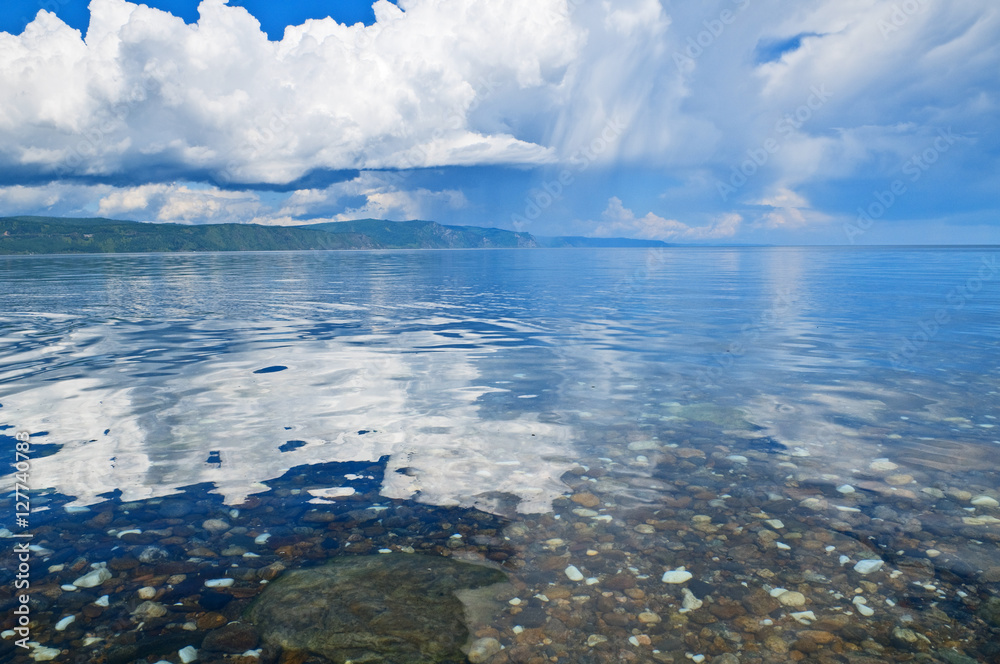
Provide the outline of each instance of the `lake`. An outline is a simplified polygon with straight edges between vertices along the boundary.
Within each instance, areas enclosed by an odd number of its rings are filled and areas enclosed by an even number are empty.
[[[721,248],[314,252],[0,257],[0,416],[8,492],[0,502],[0,533],[9,544],[0,597],[5,606],[0,658],[6,661],[184,661],[196,649],[200,661],[465,661],[453,643],[438,652],[413,635],[334,645],[279,635],[255,617],[293,575],[361,561],[379,615],[402,613],[375,579],[417,575],[369,568],[411,555],[501,570],[506,580],[466,599],[452,626],[472,662],[554,662],[1000,662],[1000,463],[1000,248]],[[29,543],[30,588],[18,588],[17,545]],[[388,641],[409,643],[419,654],[385,654]],[[285,613],[312,617],[285,594]],[[24,605],[32,623],[21,633],[16,608]]]

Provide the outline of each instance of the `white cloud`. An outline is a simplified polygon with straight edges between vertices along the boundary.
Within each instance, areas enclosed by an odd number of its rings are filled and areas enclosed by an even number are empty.
[[[740,229],[743,220],[740,215],[731,213],[722,215],[711,224],[706,226],[690,226],[679,221],[658,216],[651,212],[640,218],[636,217],[633,211],[625,207],[619,198],[613,196],[602,216],[602,220],[589,231],[593,237],[626,237],[661,240],[690,241],[717,240],[731,238],[737,234]]]
[[[437,218],[439,212],[459,210],[469,205],[465,195],[457,189],[432,190],[422,187],[406,188],[407,180],[397,174],[364,172],[356,178],[321,189],[303,189],[265,200],[255,191],[233,191],[207,185],[190,183],[150,184],[128,187],[52,183],[45,185],[0,187],[0,208],[7,214],[44,214],[74,216],[97,216],[143,221],[197,224],[204,223],[252,223],[270,225],[290,225],[321,221],[372,218],[401,220]],[[362,198],[361,205],[348,206],[347,202]]]
[[[347,26],[326,18],[287,28],[281,42],[269,42],[247,10],[205,0],[196,27],[159,10],[121,0],[92,0],[92,22],[85,38],[45,11],[19,36],[0,33],[0,168],[21,182],[90,176],[142,185],[166,181],[287,184],[316,169],[375,170],[500,164],[532,167],[554,161],[604,168],[658,168],[666,181],[706,180],[698,195],[686,191],[681,219],[734,204],[749,225],[790,228],[824,221],[803,193],[820,184],[855,192],[859,178],[889,177],[940,129],[954,128],[964,142],[934,172],[943,181],[960,182],[981,201],[995,186],[998,143],[993,127],[1000,103],[1000,15],[993,0],[967,0],[957,3],[887,0],[723,0],[718,3],[670,3],[665,0],[401,0],[399,8],[384,0],[375,3],[376,24]],[[151,218],[262,219],[280,224],[309,215],[428,216],[432,211],[474,207],[447,182],[434,192],[363,174],[358,181],[292,196],[273,205],[198,191],[167,190],[130,192],[133,197],[149,196]],[[717,187],[771,139],[776,148],[732,198],[720,199]],[[794,205],[775,205],[764,222],[742,206],[771,198],[781,190],[804,197]],[[663,235],[685,231],[666,219],[647,217],[612,222]],[[86,189],[100,194],[89,207],[125,210],[129,202],[113,189]],[[37,198],[37,211],[69,206],[70,190],[61,186],[58,200]],[[28,209],[24,193],[6,189],[4,212]],[[791,131],[778,130],[778,122],[805,109]],[[674,58],[698,43],[700,51],[681,67]],[[628,194],[609,181],[598,199]],[[809,106],[816,87],[829,91],[829,98]],[[662,194],[646,178],[644,195]],[[783,42],[784,54],[768,49]]]
[[[104,185],[92,186],[61,183],[53,183],[41,186],[28,186],[22,185],[0,186],[0,209],[3,215],[47,215],[58,216],[62,215],[79,216],[86,214],[86,206],[96,198],[109,192],[112,188]]]
[[[234,182],[289,182],[313,169],[346,169],[502,163],[541,163],[552,159],[551,149],[501,131],[482,132],[470,123],[470,108],[493,87],[554,89],[583,42],[584,32],[571,22],[565,0],[412,0],[401,2],[405,12],[385,0],[376,3],[377,24],[346,26],[326,18],[287,28],[283,41],[270,43],[251,14],[222,0],[203,0],[198,25],[190,26],[168,13],[120,0],[93,0],[91,24],[85,38],[43,10],[19,37],[0,32],[0,166],[31,166],[50,175],[119,174],[137,166],[206,171]]]
[[[148,221],[184,223],[237,223],[254,221],[261,211],[259,196],[251,192],[236,192],[207,187],[197,187],[181,184],[152,184],[129,188],[116,189],[99,200],[98,214],[114,218],[123,216]]]

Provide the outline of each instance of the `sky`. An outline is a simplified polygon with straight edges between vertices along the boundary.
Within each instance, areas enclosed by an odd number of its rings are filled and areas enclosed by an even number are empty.
[[[717,0],[696,3],[665,0],[321,0],[153,0],[146,4],[108,0],[7,0],[0,8],[0,215],[100,216],[153,222],[297,224],[373,217],[507,228],[542,235],[646,238],[698,244],[1000,244],[1000,6],[991,0]]]

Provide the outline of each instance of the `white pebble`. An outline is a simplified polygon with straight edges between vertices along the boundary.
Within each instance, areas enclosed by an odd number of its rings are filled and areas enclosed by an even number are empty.
[[[776,547],[781,550],[791,550],[791,546],[779,541],[776,541],[775,544]]]
[[[870,464],[869,468],[874,471],[879,472],[888,472],[896,470],[900,467],[899,466],[885,458],[875,460]]]
[[[113,577],[112,573],[104,567],[100,567],[74,581],[72,584],[78,588],[92,588],[100,585]]]
[[[859,614],[866,617],[871,617],[875,613],[873,609],[864,604],[859,604],[855,606]]]
[[[856,489],[852,486],[847,484],[837,487],[837,491],[842,494],[846,495],[855,493]]]
[[[516,606],[520,605],[523,601],[519,598],[516,597],[509,600],[509,604]]]
[[[182,664],[190,664],[198,659],[198,651],[192,646],[187,646],[177,651]]]
[[[688,611],[700,609],[703,605],[703,601],[699,599],[687,588],[682,589],[683,598],[682,605],[684,610]]]
[[[40,643],[31,641],[27,643],[32,649],[31,658],[36,661],[53,661],[62,652],[59,649],[42,646]]]
[[[93,602],[98,606],[108,607],[108,595],[102,595]]]
[[[569,565],[564,571],[565,575],[572,581],[578,582],[584,580],[584,576],[577,567],[573,565]]]
[[[514,625],[516,626],[512,627],[512,632],[515,634],[521,634],[524,630],[523,626],[518,625]]]
[[[669,570],[665,572],[662,578],[662,582],[670,584],[681,584],[685,583],[693,578],[692,574],[686,571],[683,566],[673,570]]]
[[[776,598],[782,594],[789,591],[787,589],[781,588],[774,588],[769,593],[771,597]]]
[[[805,611],[801,612],[794,612],[790,614],[793,619],[800,623],[804,625],[808,625],[817,620],[817,619],[813,611]]]
[[[693,656],[692,655],[691,660],[696,664],[702,664],[705,660],[706,659],[704,655],[698,654]]]
[[[254,540],[255,544],[259,545],[263,545],[270,539],[271,535],[270,533],[264,533],[257,536]]]
[[[66,592],[74,592],[79,589],[75,586],[70,584],[65,584],[60,586],[61,589]]]
[[[803,594],[795,591],[788,591],[783,593],[777,597],[778,600],[782,605],[790,607],[800,607],[806,605],[806,599]]]
[[[974,498],[971,500],[971,504],[976,506],[983,507],[988,507],[993,508],[1000,507],[1000,502],[993,498],[988,496],[983,495]]]
[[[877,559],[860,560],[854,567],[854,570],[861,575],[867,575],[881,570],[884,564],[884,561]]]
[[[205,586],[211,588],[218,588],[231,587],[234,583],[234,579],[230,578],[224,578],[220,579],[205,580]]]
[[[773,528],[777,530],[778,529],[783,529],[785,526],[781,520],[775,519],[771,519],[764,522]]]
[[[124,535],[133,534],[140,534],[143,532],[139,529],[135,528],[136,529],[130,529],[122,531],[117,534],[117,538],[121,539]]]
[[[849,557],[845,555],[840,555],[839,560],[840,565],[844,565],[850,562],[850,558]]]
[[[729,460],[739,464],[748,464],[749,461],[747,457],[740,455],[731,455],[726,458]]]
[[[156,589],[152,587],[147,586],[139,589],[137,594],[140,599],[146,600],[150,600],[154,598],[156,594]]]
[[[64,631],[69,625],[73,623],[76,619],[75,615],[70,615],[63,618],[56,623],[54,627],[55,631]]]

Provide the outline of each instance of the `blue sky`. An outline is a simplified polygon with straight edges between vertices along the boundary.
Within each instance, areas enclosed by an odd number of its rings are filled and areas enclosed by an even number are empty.
[[[872,243],[1000,243],[1000,11],[991,0],[947,4],[928,0],[716,0],[700,4],[661,0],[401,0],[397,3],[237,0],[157,0],[143,5],[117,0],[7,0],[0,16],[0,214],[98,215],[150,221],[290,224],[364,217],[433,219],[446,223],[498,226],[539,234],[645,237],[683,243],[867,244]]]

